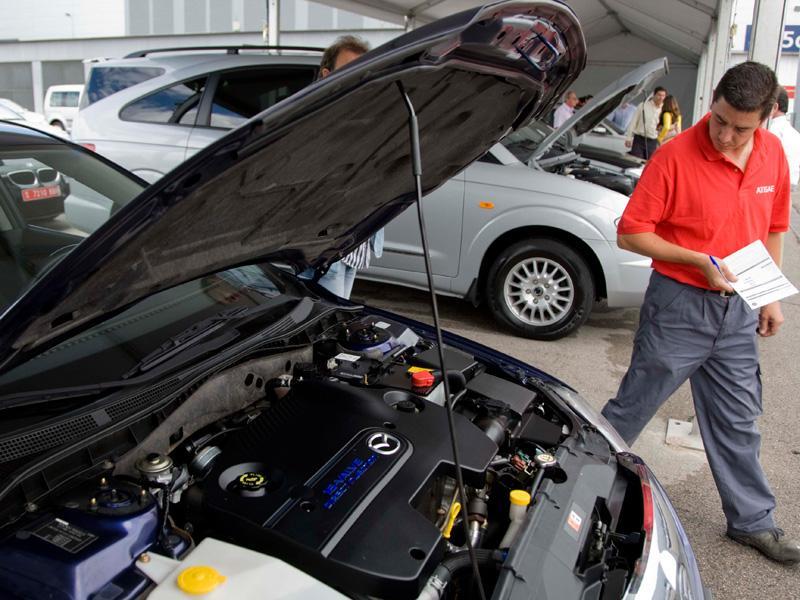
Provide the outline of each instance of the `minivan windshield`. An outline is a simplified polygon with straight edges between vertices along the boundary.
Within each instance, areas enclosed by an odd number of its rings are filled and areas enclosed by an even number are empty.
[[[31,135],[26,142],[17,135],[0,145],[0,312],[20,297],[33,281],[135,197],[145,188],[144,183],[85,151],[43,136]]]

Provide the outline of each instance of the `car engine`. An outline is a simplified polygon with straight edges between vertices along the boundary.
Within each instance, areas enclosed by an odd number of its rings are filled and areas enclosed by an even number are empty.
[[[534,386],[518,384],[457,348],[444,347],[445,371],[440,370],[437,347],[402,324],[369,316],[349,320],[320,336],[303,360],[288,361],[268,378],[247,375],[244,383],[257,391],[257,400],[245,408],[172,431],[165,437],[149,437],[100,478],[75,487],[46,510],[26,515],[15,525],[16,533],[0,540],[0,553],[14,557],[0,568],[0,585],[23,598],[47,588],[54,598],[85,598],[90,588],[108,598],[115,589],[140,594],[153,589],[153,564],[180,560],[196,543],[207,538],[279,559],[333,590],[380,598],[454,597],[470,583],[469,568],[442,570],[441,565],[465,559],[467,538],[489,564],[500,565],[498,551],[511,545],[531,495],[542,476],[565,477],[553,455],[573,425]],[[468,499],[466,507],[459,501],[442,378],[448,377],[454,405],[454,426]],[[183,402],[197,413],[214,411],[214,401],[198,390]],[[65,559],[54,550],[57,545],[74,549]],[[490,568],[485,576],[491,581],[500,569]],[[170,439],[166,446],[151,440]]]

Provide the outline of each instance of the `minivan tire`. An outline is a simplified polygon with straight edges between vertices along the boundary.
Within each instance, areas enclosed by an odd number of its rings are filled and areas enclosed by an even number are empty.
[[[579,328],[588,318],[594,302],[595,291],[592,276],[586,261],[574,250],[562,242],[546,238],[534,238],[518,242],[501,251],[493,261],[487,275],[485,296],[492,315],[499,323],[510,328],[519,335],[538,340],[555,340],[568,335]]]

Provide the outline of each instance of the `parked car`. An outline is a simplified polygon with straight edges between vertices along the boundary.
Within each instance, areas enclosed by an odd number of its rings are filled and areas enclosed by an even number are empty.
[[[0,106],[3,106],[20,115],[28,124],[35,123],[45,123],[45,118],[43,114],[31,110],[8,98],[0,98]]]
[[[23,218],[28,222],[52,219],[64,212],[64,201],[70,192],[69,184],[65,177],[57,170],[37,160],[26,157],[22,158],[6,157],[0,161],[0,180],[11,201],[15,203]]]
[[[579,148],[584,147],[606,150],[622,155],[628,155],[630,149],[626,145],[627,138],[625,130],[621,129],[618,125],[606,118],[605,118],[590,131],[586,132],[579,141]]]
[[[499,323],[524,336],[542,340],[556,340],[577,330],[587,319],[596,301],[604,299],[611,308],[640,305],[650,276],[650,260],[616,247],[616,226],[641,171],[641,162],[611,155],[586,158],[576,142],[626,98],[637,93],[666,72],[666,58],[644,64],[596,94],[594,98],[557,130],[538,120],[512,134],[422,202],[426,220],[437,234],[430,239],[436,292],[485,304]],[[427,285],[415,207],[411,208],[386,226],[383,256],[357,275],[364,279],[423,288]]]
[[[80,96],[84,88],[84,84],[65,84],[50,86],[45,93],[44,102],[44,112],[46,120],[50,125],[54,126],[66,131],[71,130],[73,120],[78,111]]]
[[[67,137],[63,131],[48,124],[43,115],[26,109],[14,102],[7,99],[0,98],[0,120],[23,124],[34,128],[52,135],[56,135],[60,137]]]
[[[4,593],[22,597],[164,598],[211,592],[216,598],[308,597],[475,598],[466,543],[476,546],[475,566],[492,598],[706,598],[691,548],[669,500],[650,470],[572,388],[535,368],[457,336],[445,335],[442,349],[433,330],[424,324],[336,298],[292,274],[310,267],[322,271],[412,203],[420,166],[422,192],[438,187],[491,147],[500,134],[550,108],[585,66],[585,43],[575,15],[563,3],[513,1],[476,8],[412,31],[257,115],[137,195],[142,182],[75,145],[10,125],[0,125],[0,154],[14,147],[125,205],[83,242],[65,248],[13,297],[0,317],[0,580]],[[14,250],[2,268],[29,269],[17,246],[23,236],[13,228],[1,233]],[[418,112],[421,162],[412,165],[410,112]]]
[[[85,93],[73,126],[72,139],[96,151],[150,182],[154,182],[202,148],[224,136],[231,129],[311,83],[316,75],[322,50],[285,48],[268,50],[243,46],[239,47],[206,47],[194,50],[176,48],[138,52],[121,59],[106,60],[94,64],[89,75]]]

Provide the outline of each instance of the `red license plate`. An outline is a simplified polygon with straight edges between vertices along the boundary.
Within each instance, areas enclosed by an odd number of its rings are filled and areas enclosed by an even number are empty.
[[[56,185],[50,186],[25,189],[21,192],[23,201],[33,201],[61,196],[60,186]]]

